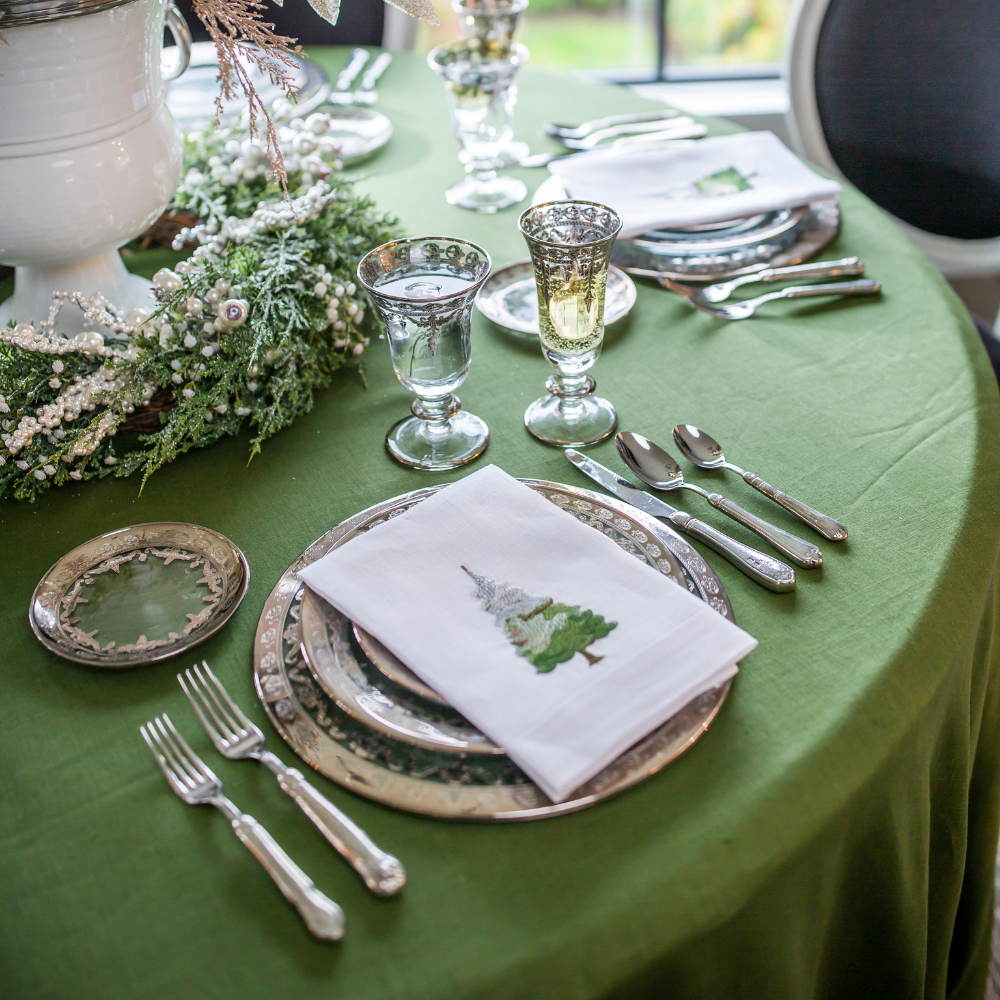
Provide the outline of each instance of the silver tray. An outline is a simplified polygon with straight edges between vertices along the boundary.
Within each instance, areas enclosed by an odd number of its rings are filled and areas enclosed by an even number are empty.
[[[347,789],[390,806],[438,818],[493,821],[538,819],[582,809],[639,783],[689,749],[715,717],[730,687],[730,681],[700,696],[577,791],[569,800],[554,805],[504,754],[432,750],[376,729],[339,707],[314,677],[302,654],[302,606],[307,589],[296,573],[348,539],[409,509],[442,487],[432,487],[382,502],[346,520],[322,536],[286,570],[269,596],[259,620],[254,651],[255,683],[260,700],[278,733],[303,760]],[[670,528],[616,500],[585,490],[545,481],[521,480],[583,521],[608,535],[633,555],[671,572],[675,563],[681,567],[685,586],[731,620],[733,612],[721,583],[699,554]],[[440,709],[387,680],[366,658],[349,633],[344,634],[359,670],[379,695],[429,714]],[[469,724],[454,712],[449,722]]]
[[[492,273],[476,296],[475,303],[480,312],[493,322],[513,332],[536,338],[539,334],[537,293],[532,263],[529,259],[514,262]],[[626,316],[635,303],[637,294],[634,282],[620,269],[612,265],[609,269],[606,289],[604,322],[607,327]]]
[[[51,651],[74,662],[109,668],[125,668],[159,661],[185,652],[211,636],[229,620],[247,592],[250,573],[244,554],[230,539],[208,528],[181,522],[155,522],[130,526],[89,540],[62,557],[49,569],[35,589],[29,609],[29,621],[36,636]]]
[[[839,229],[839,203],[835,200],[819,200],[808,205],[733,221],[725,226],[713,225],[673,231],[658,230],[637,238],[617,240],[612,255],[612,261],[631,275],[657,278],[661,276],[676,280],[712,282],[755,272],[763,269],[800,263],[814,255],[835,237]],[[542,183],[533,196],[533,203],[567,197],[558,178],[552,176]]]

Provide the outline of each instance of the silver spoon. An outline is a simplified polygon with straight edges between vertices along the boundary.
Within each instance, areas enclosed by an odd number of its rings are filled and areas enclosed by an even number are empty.
[[[630,432],[619,432],[615,439],[617,449],[626,466],[648,485],[658,490],[688,489],[704,497],[713,506],[756,533],[797,564],[805,568],[814,568],[822,565],[822,553],[816,546],[759,518],[720,494],[710,493],[695,485],[685,483],[681,469],[669,454],[653,442],[641,435]]]
[[[726,300],[737,288],[749,283],[782,281],[808,277],[829,277],[843,275],[859,275],[864,273],[865,265],[858,257],[854,256],[832,261],[826,261],[772,268],[768,268],[723,282],[710,285],[699,289],[701,296],[710,303],[717,304]]]
[[[353,93],[353,102],[357,105],[374,105],[378,100],[378,93],[374,86],[393,60],[392,53],[384,52],[379,54],[364,74],[360,88]]]
[[[673,440],[684,456],[695,465],[707,469],[725,468],[737,473],[750,485],[777,503],[831,541],[847,540],[848,532],[844,525],[784,493],[752,473],[726,461],[721,445],[706,433],[693,425],[679,424],[672,431]]]
[[[327,103],[343,106],[353,104],[353,96],[350,89],[355,79],[360,73],[369,57],[368,51],[359,47],[352,50],[349,63],[339,74],[336,84],[327,99]]]
[[[702,294],[700,290],[660,275],[659,279],[665,288],[687,298],[694,307],[717,318],[728,320],[738,320],[749,318],[763,304],[772,300],[824,296],[851,296],[875,294],[881,290],[881,283],[875,280],[865,279],[852,282],[837,282],[826,284],[787,287],[778,291],[767,293],[741,302],[716,306],[711,304]]]

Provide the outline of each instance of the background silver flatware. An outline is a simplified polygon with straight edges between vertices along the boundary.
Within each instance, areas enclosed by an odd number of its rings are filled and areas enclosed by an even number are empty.
[[[578,126],[570,126],[548,123],[543,126],[544,131],[549,135],[558,138],[580,139],[595,131],[617,125],[635,123],[667,120],[678,117],[680,113],[673,109],[665,108],[652,111],[608,116],[583,123]]]
[[[311,785],[297,769],[286,767],[278,757],[264,749],[264,735],[239,708],[204,660],[200,669],[197,665],[176,677],[213,744],[222,755],[232,760],[249,759],[262,763],[277,776],[279,786],[296,802],[332,845],[355,869],[372,892],[381,896],[390,896],[399,891],[406,882],[406,873],[399,860],[383,851],[351,820]]]
[[[353,100],[355,104],[364,105],[374,105],[378,99],[378,94],[375,88],[376,83],[392,61],[393,57],[390,52],[382,52],[376,58],[365,73],[360,88],[353,93]]]
[[[741,320],[750,317],[765,302],[780,299],[791,299],[821,296],[854,296],[878,294],[882,286],[878,280],[864,279],[853,282],[837,282],[826,284],[788,287],[740,302],[715,306],[704,299],[700,290],[661,276],[660,282],[668,289],[685,297],[696,308],[717,318],[728,320]]]
[[[749,283],[781,281],[803,277],[816,277],[846,275],[859,275],[864,273],[865,265],[858,257],[854,256],[834,261],[817,262],[783,267],[769,268],[724,282],[699,288],[701,296],[707,301],[714,304],[722,302],[729,297],[736,288]]]
[[[675,527],[700,540],[722,556],[757,583],[774,592],[782,593],[794,590],[796,582],[795,571],[780,560],[736,540],[711,526],[649,494],[571,447],[565,451],[567,459],[586,475],[617,497],[647,514],[667,520]]]
[[[346,67],[340,72],[337,81],[327,99],[328,103],[338,105],[348,105],[353,103],[353,96],[351,92],[351,86],[368,60],[369,54],[365,49],[355,48]]]
[[[653,442],[641,435],[631,432],[619,432],[615,439],[616,447],[625,465],[644,482],[658,490],[688,489],[703,497],[714,507],[753,531],[803,568],[816,568],[822,564],[822,553],[816,546],[750,513],[734,502],[716,493],[710,493],[698,486],[685,482],[680,468],[672,456]]]
[[[222,784],[216,776],[190,748],[177,731],[167,715],[162,715],[140,727],[140,731],[161,769],[170,787],[182,800],[191,805],[213,804],[229,819],[236,835],[254,855],[272,878],[288,901],[296,908],[309,929],[317,938],[334,941],[341,939],[344,933],[344,915],[340,907],[323,894],[254,818],[240,812],[234,804],[222,794]]]
[[[588,150],[608,140],[623,136],[630,136],[648,134],[671,136],[676,132],[688,138],[688,130],[698,125],[692,118],[686,116],[677,118],[667,123],[660,121],[620,125],[595,131],[580,139],[557,138],[565,147],[577,150]]]
[[[744,470],[726,460],[721,445],[705,432],[690,424],[678,424],[673,428],[672,436],[679,449],[693,464],[706,469],[728,469],[737,473],[750,485],[809,525],[830,541],[842,541],[847,539],[848,531],[844,525],[832,518],[797,500],[761,479],[753,473]]]
[[[689,144],[691,140],[699,139],[707,134],[707,126],[698,123],[694,123],[681,129],[627,136],[617,139],[606,148],[617,149],[665,147]],[[518,162],[521,167],[543,167],[567,154],[560,152],[532,154],[521,158]],[[659,277],[658,273],[648,271],[648,276]]]

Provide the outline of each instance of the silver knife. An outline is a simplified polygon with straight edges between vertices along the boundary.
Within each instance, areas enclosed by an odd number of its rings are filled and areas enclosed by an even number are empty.
[[[651,495],[573,448],[565,450],[566,458],[581,471],[615,496],[645,513],[667,520],[677,528],[702,541],[729,561],[757,583],[774,592],[782,593],[794,590],[796,582],[794,569],[777,559],[734,539],[713,527]]]

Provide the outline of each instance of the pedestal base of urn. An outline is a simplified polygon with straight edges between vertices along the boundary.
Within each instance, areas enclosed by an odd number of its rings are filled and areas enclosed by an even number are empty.
[[[127,271],[118,251],[114,250],[81,261],[53,266],[16,266],[14,294],[0,304],[0,326],[5,326],[9,321],[39,323],[47,319],[54,291],[80,292],[90,297],[99,291],[113,305],[124,313],[134,308],[142,308],[152,312],[156,305],[151,282]],[[60,311],[55,324],[56,332],[69,336],[95,327],[88,323],[78,307],[70,302]]]

